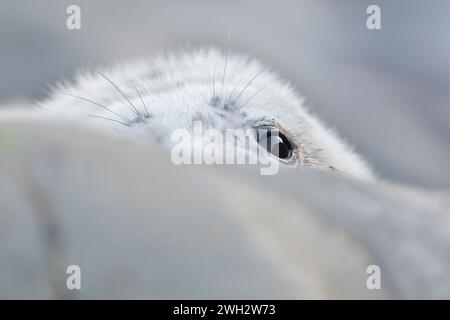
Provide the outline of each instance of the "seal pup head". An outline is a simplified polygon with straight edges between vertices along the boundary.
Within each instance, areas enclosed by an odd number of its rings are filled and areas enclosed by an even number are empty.
[[[144,143],[158,144],[168,148],[174,147],[170,138],[173,131],[180,128],[192,130],[195,122],[201,122],[204,129],[213,128],[221,130],[240,128],[245,129],[256,128],[275,129],[277,133],[277,154],[286,165],[298,165],[303,168],[339,171],[358,178],[371,179],[373,175],[366,162],[332,130],[328,128],[305,107],[305,98],[298,94],[288,82],[256,60],[248,56],[210,48],[161,54],[148,58],[120,64],[97,72],[80,72],[75,81],[59,84],[48,99],[39,103],[53,117],[75,121],[105,132],[109,132]]]

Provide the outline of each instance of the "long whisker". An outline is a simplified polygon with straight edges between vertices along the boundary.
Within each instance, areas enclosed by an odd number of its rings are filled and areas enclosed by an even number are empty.
[[[60,92],[60,94],[76,98],[89,102],[101,108],[106,110],[111,113],[126,121],[128,120],[126,119],[121,115],[120,114],[113,111],[109,108],[103,105],[89,99],[79,96],[67,93]]]
[[[111,80],[103,74],[99,72],[96,72],[105,79],[118,90],[118,91],[126,100],[130,105],[138,117],[142,117],[142,116],[133,104],[117,85]]]
[[[145,107],[146,115],[145,115],[147,118],[150,117],[150,114],[148,109],[146,103],[145,103],[143,98],[134,82],[130,79],[129,80],[131,84],[132,84],[141,100],[144,107]]]
[[[224,84],[227,68],[229,52],[229,44],[231,36],[231,26],[228,31],[227,46],[225,59],[224,68],[222,79],[221,90],[220,95],[222,94],[223,90]]]
[[[225,59],[224,70],[223,72],[222,81],[220,95],[221,95],[223,90],[225,77],[227,68],[228,58],[228,56],[229,52],[227,47],[227,49]]]
[[[213,84],[212,82],[213,90],[213,98],[217,97],[216,96],[215,89],[215,85],[216,75],[218,60],[215,64],[213,78]]]
[[[273,81],[265,85],[259,89],[246,100],[243,104],[238,107],[238,109],[242,108],[243,107],[258,94],[266,88],[271,84],[273,83]]]
[[[265,70],[265,67],[264,67],[252,78],[240,92],[236,99],[232,102],[234,103],[238,101],[238,100],[245,91],[256,78]]]
[[[239,80],[233,89],[230,95],[227,100],[227,104],[229,104],[230,101],[237,88],[241,82],[242,80],[242,78],[240,79]]]
[[[129,127],[130,125],[124,122],[113,119],[107,117],[92,115],[88,115],[88,117],[94,118],[98,118],[111,121],[121,124],[125,126]]]

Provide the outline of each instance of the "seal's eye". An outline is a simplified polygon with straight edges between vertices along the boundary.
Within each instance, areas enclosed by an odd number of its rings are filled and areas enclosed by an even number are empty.
[[[258,127],[257,130],[257,139],[259,144],[268,152],[274,156],[282,160],[288,161],[292,159],[294,154],[294,150],[293,145],[289,139],[281,132],[277,128],[273,127]]]

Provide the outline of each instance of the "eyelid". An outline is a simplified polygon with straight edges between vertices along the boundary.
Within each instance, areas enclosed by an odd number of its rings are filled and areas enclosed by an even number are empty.
[[[281,159],[279,160],[287,164],[296,164],[299,158],[299,153],[300,151],[297,143],[290,133],[289,130],[285,130],[278,122],[274,122],[272,123],[264,123],[257,125],[256,124],[253,128],[256,132],[256,136],[259,142],[259,139],[258,130],[263,129],[274,130],[274,129],[284,135],[288,140],[292,147],[292,157],[289,159]]]

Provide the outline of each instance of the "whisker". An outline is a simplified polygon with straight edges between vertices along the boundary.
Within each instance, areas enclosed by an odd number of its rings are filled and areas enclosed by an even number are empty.
[[[94,118],[98,118],[111,121],[121,124],[125,126],[129,127],[130,125],[124,122],[113,119],[107,117],[92,115],[88,115],[88,117]]]
[[[266,88],[271,84],[273,83],[273,81],[265,85],[259,89],[246,100],[243,104],[238,107],[238,109],[242,108],[243,107],[258,94]]]
[[[228,51],[228,47],[227,49],[225,59],[224,69],[222,79],[222,81],[220,95],[221,95],[223,91],[224,83],[226,72],[228,60],[228,56],[229,52]]]
[[[146,103],[145,103],[143,98],[134,82],[130,79],[129,80],[131,84],[132,84],[141,100],[143,105],[145,108],[146,113],[145,117],[150,117],[150,114],[148,109]]]
[[[231,26],[228,31],[227,46],[225,60],[224,69],[222,79],[221,89],[220,94],[221,95],[223,91],[225,77],[226,75],[228,61],[229,51],[229,44],[231,36]]]
[[[242,80],[242,78],[240,79],[239,80],[233,89],[230,95],[227,100],[227,103],[228,105],[232,97],[235,92],[235,91],[241,82]]]
[[[238,100],[245,91],[256,78],[265,70],[265,67],[264,67],[251,79],[241,91],[237,97],[233,102],[234,103],[238,101]]]
[[[141,118],[142,116],[136,108],[131,102],[128,98],[116,84],[111,80],[103,74],[99,72],[96,72],[105,79],[118,90],[118,91],[126,100],[130,105],[136,114],[137,116]]]
[[[213,88],[213,98],[217,97],[216,96],[215,91],[215,83],[216,75],[218,60],[215,64],[213,78],[213,84],[212,82]]]
[[[126,119],[121,115],[120,114],[113,111],[109,108],[101,104],[86,98],[79,96],[67,93],[60,92],[60,94],[73,97],[76,98],[89,102],[101,108],[106,110],[111,113],[126,121],[129,121]]]

